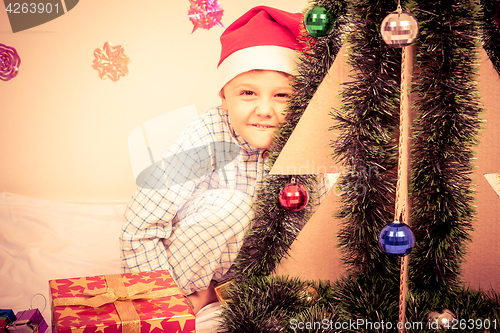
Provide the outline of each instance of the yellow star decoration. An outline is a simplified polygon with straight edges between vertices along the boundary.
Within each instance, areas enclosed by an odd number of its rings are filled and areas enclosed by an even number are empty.
[[[77,290],[71,290],[68,292],[74,296],[81,294],[82,294],[82,292]]]
[[[161,333],[162,331],[163,333],[163,329],[162,322],[164,320],[152,320],[147,322],[151,325],[149,331],[151,333],[155,328],[159,328]]]
[[[153,313],[157,314],[161,314],[165,311],[163,309],[159,308],[158,309],[153,312]]]
[[[104,329],[107,328],[103,325],[99,325],[101,326],[97,326],[97,328],[95,332],[93,333],[95,333],[99,332],[104,333]]]
[[[88,289],[88,284],[93,282],[95,281],[89,281],[84,277],[82,277],[75,281],[72,281],[72,285],[68,287],[72,288],[70,287],[80,286],[84,288],[84,289]],[[75,279],[71,279],[69,280],[73,280]]]
[[[162,301],[162,303],[166,303],[170,306],[168,307],[174,307],[172,306],[178,305],[187,306],[185,299],[183,297],[179,297],[173,296],[168,300],[164,301]]]
[[[130,281],[134,279],[128,278],[125,276],[124,277],[123,275],[122,280],[124,284],[128,284],[129,282]]]
[[[121,320],[119,316],[116,314],[111,312],[109,313],[108,314],[111,320],[113,320],[115,322],[120,322]]]
[[[63,286],[67,284],[68,283],[59,283],[55,280],[51,280],[49,283],[51,288],[56,289],[57,291],[59,290],[59,286]]]
[[[131,273],[130,276],[137,276],[142,277],[143,273],[137,272],[133,272],[135,273]]]
[[[144,275],[143,278],[144,281],[147,281],[153,278],[149,277],[151,276],[145,275]]]
[[[102,306],[98,308],[89,309],[95,311],[97,315],[100,315],[100,313],[106,311],[106,310],[105,306]]]
[[[145,283],[146,285],[153,289],[154,288],[158,287],[156,284],[156,280],[153,281],[148,283]]]
[[[79,319],[76,319],[71,321],[71,325],[81,326],[80,325],[81,322],[83,322]]]
[[[190,313],[189,313],[188,309],[183,310],[185,311],[179,312],[172,312],[175,314],[167,321],[172,321],[179,322],[182,331],[183,329],[184,331],[184,327],[187,321],[189,320],[193,320],[195,317]]]
[[[70,308],[72,307],[66,306],[60,313],[59,319],[61,319],[67,317],[71,317],[80,318],[80,317],[79,313],[84,310],[77,310]]]
[[[170,275],[169,274],[161,273],[161,276],[160,277],[163,281],[170,280],[172,279]]]
[[[99,317],[97,316],[95,316],[88,319],[91,321],[97,321],[95,322],[99,321]]]
[[[71,328],[71,332],[74,333],[83,333],[85,329],[85,327],[83,328]]]
[[[156,309],[162,309],[163,307],[164,306],[160,303],[154,302],[149,302],[154,304],[151,304],[152,307]]]
[[[139,315],[143,314],[142,313],[142,308],[145,308],[146,306],[145,304],[137,302],[134,302],[133,304],[135,308]]]

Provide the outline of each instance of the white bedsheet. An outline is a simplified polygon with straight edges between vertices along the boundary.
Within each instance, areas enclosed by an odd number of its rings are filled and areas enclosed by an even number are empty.
[[[45,296],[47,305],[42,315],[51,329],[51,311],[48,281],[54,279],[120,273],[119,237],[125,205],[83,205],[44,200],[4,192],[0,194],[0,309],[13,309],[15,313],[30,308],[32,297],[39,293]],[[33,307],[43,310],[44,300],[40,295],[33,298]]]

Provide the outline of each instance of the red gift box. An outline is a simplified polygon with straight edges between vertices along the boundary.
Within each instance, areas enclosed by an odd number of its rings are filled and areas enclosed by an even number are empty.
[[[129,273],[53,280],[49,281],[51,294],[53,333],[79,332],[90,333],[97,332],[110,333],[133,332],[137,333],[174,332],[195,332],[195,315],[181,289],[177,287],[170,274],[166,271],[153,271],[151,272]]]

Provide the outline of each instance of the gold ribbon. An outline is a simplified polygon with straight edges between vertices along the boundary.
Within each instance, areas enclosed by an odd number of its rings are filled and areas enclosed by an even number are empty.
[[[131,301],[141,299],[153,299],[161,297],[166,297],[176,295],[183,295],[182,289],[176,287],[168,288],[160,290],[152,291],[152,288],[145,284],[139,283],[126,288],[120,274],[104,275],[108,288],[90,290],[86,289],[83,294],[90,297],[62,297],[53,300],[53,306],[67,306],[76,305],[97,308],[106,304],[113,303],[121,320],[123,333],[140,333],[140,318]]]

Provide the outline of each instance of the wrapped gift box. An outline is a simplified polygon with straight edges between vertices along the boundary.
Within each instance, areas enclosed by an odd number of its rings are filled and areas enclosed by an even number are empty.
[[[0,321],[13,322],[15,322],[16,318],[16,317],[12,309],[0,309]]]
[[[7,325],[8,324],[15,322],[17,318],[16,317],[12,309],[0,309],[0,326],[3,324]]]
[[[8,332],[6,328],[7,325],[12,323],[16,321],[16,317],[12,309],[0,309],[0,333],[4,333]]]
[[[43,333],[47,330],[48,326],[45,320],[38,309],[31,309],[29,310],[17,312],[16,316],[17,318],[13,325],[7,327],[9,332],[24,333],[30,333],[34,332]]]
[[[192,309],[182,292],[177,286],[167,271],[154,271],[150,272],[129,273],[53,280],[49,281],[51,294],[53,333],[80,332],[135,332],[195,332],[195,317]]]

